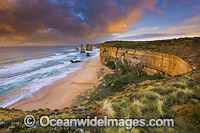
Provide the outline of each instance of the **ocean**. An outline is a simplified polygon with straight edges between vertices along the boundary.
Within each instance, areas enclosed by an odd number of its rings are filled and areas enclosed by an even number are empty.
[[[69,74],[77,70],[84,63],[71,63],[70,60],[78,60],[85,61],[98,55],[98,49],[93,47],[93,51],[85,51],[92,56],[88,57],[87,58],[86,53],[81,53],[75,49],[75,46],[58,46],[54,47],[52,46],[50,47],[1,47],[0,50],[0,107],[6,107],[24,98],[32,97],[32,94],[37,91],[43,87],[53,84],[56,81],[61,79],[65,77]]]

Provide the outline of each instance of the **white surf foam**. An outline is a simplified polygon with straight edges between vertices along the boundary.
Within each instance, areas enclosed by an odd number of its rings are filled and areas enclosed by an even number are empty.
[[[73,72],[79,68],[78,66],[77,68],[73,68],[69,71],[61,74],[47,77],[37,80],[36,80],[32,82],[27,86],[23,88],[21,88],[25,90],[24,93],[21,94],[13,97],[13,98],[6,100],[1,103],[0,107],[3,107],[4,108],[17,102],[24,98],[28,98],[32,97],[32,94],[36,92],[42,88],[48,86],[48,85],[52,85],[55,81],[59,80],[65,77],[70,73]]]
[[[31,70],[37,67],[39,67],[48,62],[49,61],[53,60],[53,61],[62,59],[67,57],[68,56],[74,55],[77,53],[71,53],[64,55],[60,55],[52,56],[44,58],[38,59],[34,59],[22,62],[23,63],[19,63],[11,65],[5,66],[0,69],[0,75],[3,76],[5,75],[18,73],[28,71],[26,70]]]

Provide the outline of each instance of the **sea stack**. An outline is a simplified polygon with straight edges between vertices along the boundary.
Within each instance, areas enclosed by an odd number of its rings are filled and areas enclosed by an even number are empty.
[[[82,43],[81,48],[80,54],[81,53],[85,53],[84,45]]]
[[[87,44],[86,47],[87,52],[88,51],[92,51],[92,45],[91,44]]]
[[[86,56],[90,56],[90,53],[86,53]]]
[[[78,45],[77,47],[76,45],[76,50],[79,51]]]

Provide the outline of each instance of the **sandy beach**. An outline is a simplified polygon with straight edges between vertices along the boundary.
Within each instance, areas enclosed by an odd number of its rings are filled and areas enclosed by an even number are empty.
[[[98,56],[94,58],[92,58],[84,62],[80,69],[70,74],[65,78],[61,80],[57,81],[52,85],[45,87],[41,89],[37,92],[33,94],[32,98],[25,98],[9,106],[9,108],[15,108],[25,110],[30,110],[43,108],[43,109],[47,108],[52,109],[58,109],[66,107],[69,107],[72,103],[74,98],[82,92],[99,84],[99,80],[103,77],[101,75],[100,79],[97,75],[97,71],[102,68],[103,68],[107,71],[105,72],[109,72],[112,70],[110,70],[105,66],[100,63],[100,57]]]

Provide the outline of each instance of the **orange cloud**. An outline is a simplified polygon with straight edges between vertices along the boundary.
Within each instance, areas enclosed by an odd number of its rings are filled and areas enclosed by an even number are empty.
[[[108,36],[108,34],[115,33],[121,33],[125,31],[134,27],[130,25],[138,21],[140,21],[145,13],[144,10],[147,10],[155,12],[162,12],[153,6],[159,1],[157,0],[102,0],[96,1],[86,0],[82,1],[78,0],[61,0],[62,2],[55,1],[49,0],[0,0],[0,41],[8,42],[15,41],[43,42],[47,41],[54,42],[54,41],[68,43],[74,41],[76,42],[81,41],[88,39],[101,37],[104,35]]]
[[[15,31],[15,29],[9,25],[3,24],[1,24],[0,27],[0,31],[2,31],[14,33]]]
[[[27,40],[27,38],[22,36],[1,36],[0,39],[0,41],[7,42],[14,42],[23,41]]]

